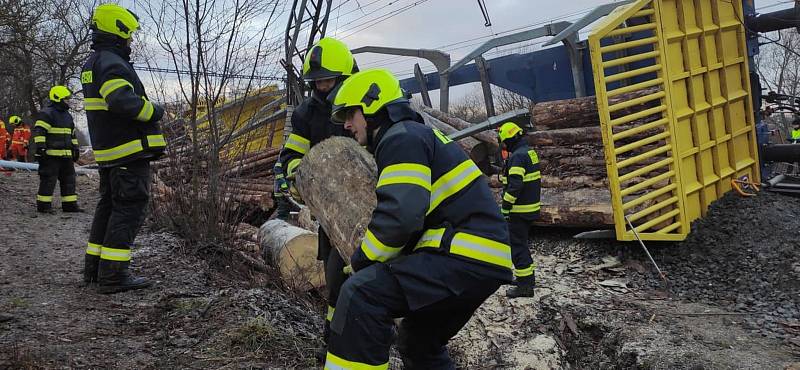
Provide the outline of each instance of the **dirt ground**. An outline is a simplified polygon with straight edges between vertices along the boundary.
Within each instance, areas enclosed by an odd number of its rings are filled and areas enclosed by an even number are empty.
[[[796,239],[800,201],[763,193],[756,199],[726,198],[718,203],[685,244],[650,244],[654,257],[671,279],[668,290],[653,273],[651,266],[637,244],[571,239],[574,230],[534,229],[532,245],[538,263],[537,278],[540,286],[536,297],[510,301],[504,297],[505,287],[487,301],[464,330],[451,342],[450,351],[461,369],[800,369],[800,327],[798,314],[800,253]],[[322,322],[320,294],[292,294],[268,274],[249,271],[240,264],[214,253],[212,247],[191,246],[168,232],[145,228],[137,239],[133,271],[157,281],[152,289],[102,296],[82,284],[80,270],[93,206],[96,201],[97,179],[79,176],[78,193],[87,214],[37,215],[34,209],[37,175],[18,172],[0,178],[0,206],[7,231],[0,246],[0,368],[55,369],[65,368],[190,369],[314,368],[313,350],[319,343]]]
[[[65,214],[37,215],[34,202],[38,178],[35,174],[18,172],[10,176],[0,175],[0,200],[7,231],[0,246],[0,368],[47,369],[85,368],[154,369],[177,368],[188,369],[308,367],[314,364],[310,351],[318,345],[317,333],[321,332],[321,324],[309,300],[296,298],[270,284],[265,277],[255,274],[244,276],[223,260],[199,252],[168,233],[144,229],[137,238],[133,266],[133,272],[155,280],[155,286],[150,289],[111,295],[100,295],[83,285],[81,271],[84,251],[97,193],[97,180],[82,175],[78,179],[79,202],[90,212],[74,215]]]

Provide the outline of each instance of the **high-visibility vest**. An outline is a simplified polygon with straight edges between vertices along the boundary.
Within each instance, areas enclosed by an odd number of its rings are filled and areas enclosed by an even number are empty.
[[[791,140],[800,140],[800,130],[792,130],[791,133]]]

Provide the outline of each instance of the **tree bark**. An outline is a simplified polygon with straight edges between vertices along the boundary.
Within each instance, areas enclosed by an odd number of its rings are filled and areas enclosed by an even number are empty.
[[[274,219],[263,224],[260,228],[258,234],[258,243],[263,253],[263,258],[271,265],[276,267],[285,283],[290,287],[296,290],[305,291],[325,286],[324,270],[321,261],[316,260],[318,237],[315,233],[289,224],[282,220]]]
[[[599,113],[598,113],[596,96],[591,96],[579,98],[551,101],[532,104],[530,108],[532,125],[537,131],[583,127],[599,127]],[[614,97],[609,100],[609,105],[612,105],[650,94],[655,93],[657,89],[646,89]],[[617,115],[624,115],[638,111],[643,110],[644,105],[637,105],[614,113]]]
[[[377,179],[377,168],[373,157],[350,138],[335,137],[326,140],[312,147],[298,167],[296,178],[296,186],[306,205],[324,230],[347,264],[353,252],[358,248],[377,202],[375,191]]]

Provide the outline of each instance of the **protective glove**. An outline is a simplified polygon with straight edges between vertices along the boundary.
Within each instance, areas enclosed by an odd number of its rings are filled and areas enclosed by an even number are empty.
[[[354,272],[353,269],[351,265],[345,265],[343,269],[343,273],[349,276],[350,274],[351,276]]]
[[[289,186],[289,193],[294,200],[298,203],[300,204],[304,204],[302,197],[296,187],[295,187],[293,181]]]

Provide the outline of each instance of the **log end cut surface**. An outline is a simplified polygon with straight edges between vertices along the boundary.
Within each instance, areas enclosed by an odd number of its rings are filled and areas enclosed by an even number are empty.
[[[375,188],[377,180],[377,168],[372,155],[362,148],[352,138],[332,137],[316,145],[306,154],[297,171],[296,186],[312,215],[318,220],[321,227],[347,263],[354,250],[359,246],[376,204]]]
[[[273,219],[262,225],[258,233],[258,241],[264,255],[264,260],[277,268],[283,280],[290,287],[297,290],[307,290],[325,286],[324,272],[322,262],[317,260],[318,238],[315,233],[289,224],[281,220]]]

